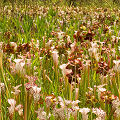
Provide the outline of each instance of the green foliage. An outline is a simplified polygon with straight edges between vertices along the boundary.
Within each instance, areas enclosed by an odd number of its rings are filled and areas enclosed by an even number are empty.
[[[1,102],[2,113],[1,115],[3,120],[12,119],[23,119],[36,120],[40,113],[37,114],[39,108],[43,108],[47,115],[50,113],[52,114],[50,120],[55,120],[54,113],[60,108],[60,104],[58,104],[54,112],[54,102],[59,95],[64,99],[71,100],[73,101],[78,99],[80,102],[76,107],[85,108],[90,108],[90,112],[88,114],[88,120],[94,120],[97,116],[92,113],[92,108],[100,108],[106,112],[106,120],[114,120],[114,109],[112,108],[112,104],[110,100],[116,96],[119,98],[120,96],[119,90],[120,88],[120,73],[114,70],[114,64],[113,60],[118,60],[120,51],[120,43],[119,39],[115,41],[112,37],[119,37],[119,33],[120,29],[119,24],[119,15],[117,9],[115,9],[113,1],[91,0],[86,0],[74,1],[70,0],[66,1],[51,0],[47,1],[29,1],[25,0],[20,2],[16,0],[17,1],[3,1],[0,10],[3,12],[0,16],[0,40],[3,44],[0,49],[4,52],[2,59],[0,55],[0,61],[4,66],[0,67],[1,82],[5,84],[5,94],[2,89]],[[22,118],[16,111],[11,117],[7,108],[11,106],[8,103],[8,99],[12,98],[16,100],[16,105],[21,104],[23,105],[23,113]],[[97,42],[100,60],[99,63],[93,53],[90,57],[90,49],[93,43]],[[63,64],[70,64],[66,66],[72,70],[72,74],[68,77],[69,76],[64,76],[59,66]],[[36,86],[41,88],[40,98],[39,102],[36,102],[33,93],[33,89],[30,91],[31,88]],[[104,87],[107,91],[105,95],[103,93],[99,94],[97,86],[103,84],[108,84]],[[18,96],[13,94],[14,86],[21,85],[19,89],[21,91]],[[53,53],[56,49],[59,55],[57,66],[53,58]],[[47,96],[51,97],[50,101],[51,103],[51,107],[46,106]],[[90,67],[84,67],[86,60],[90,60],[91,62]],[[23,58],[23,60],[17,66],[15,60]],[[20,64],[24,66],[25,71],[21,73]],[[78,112],[77,117],[78,119],[82,119],[82,114]],[[75,42],[75,50],[73,54],[69,53],[72,51],[72,45],[74,47]],[[11,41],[17,44],[17,48],[13,47]],[[74,117],[71,112],[70,120],[74,120]],[[26,86],[26,83],[34,85],[32,87]],[[109,66],[110,72],[103,67]],[[76,88],[78,88],[78,98],[76,92]],[[73,86],[68,79],[74,82]],[[30,76],[34,77],[38,78],[32,78],[31,82],[30,80]],[[31,59],[31,65],[27,60]],[[109,98],[107,102],[106,94],[107,94]],[[68,107],[72,110],[71,104]],[[105,45],[100,45],[103,41]],[[105,65],[101,67],[102,63],[105,63]],[[62,31],[65,35],[61,36]],[[106,10],[106,6],[110,8]],[[97,9],[98,6],[102,8]],[[75,88],[71,91],[72,87]],[[43,4],[45,6],[39,6]],[[85,6],[83,7],[77,7],[79,6]],[[79,63],[80,60],[83,63]],[[114,73],[112,77],[111,73]],[[26,75],[29,76],[27,79]],[[80,80],[78,83],[78,78]],[[19,69],[19,72],[16,70]],[[13,68],[17,67],[17,69]],[[60,117],[58,114],[58,118]],[[48,42],[53,41],[50,43]]]

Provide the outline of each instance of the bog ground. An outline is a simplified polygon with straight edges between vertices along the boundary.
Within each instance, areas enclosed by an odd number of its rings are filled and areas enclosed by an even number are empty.
[[[27,4],[22,5],[14,4],[5,4],[1,6],[0,11],[0,73],[0,108],[1,112],[0,117],[1,120],[119,120],[120,118],[120,11],[117,7],[113,8],[112,6],[106,7],[94,7],[73,5],[69,6],[65,5],[46,5],[45,3],[41,5],[36,4]]]

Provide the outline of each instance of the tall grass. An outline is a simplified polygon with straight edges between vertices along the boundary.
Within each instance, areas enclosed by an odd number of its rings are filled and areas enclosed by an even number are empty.
[[[57,111],[62,109],[61,103],[65,105],[64,109],[72,112],[70,115],[70,120],[76,119],[79,120],[83,118],[82,113],[78,111],[77,117],[72,114],[75,107],[79,107],[79,109],[86,108],[90,109],[88,116],[88,120],[93,120],[98,116],[91,112],[93,108],[100,108],[106,112],[106,120],[118,119],[113,116],[115,111],[112,103],[116,95],[120,100],[120,86],[119,82],[120,78],[119,70],[115,71],[115,66],[113,60],[119,60],[120,51],[117,49],[120,45],[120,41],[113,41],[113,34],[117,38],[119,35],[119,25],[117,19],[119,23],[119,12],[115,9],[106,9],[102,8],[98,9],[95,7],[91,9],[90,7],[75,7],[71,5],[80,4],[72,1],[68,1],[69,6],[57,6],[53,3],[61,4],[57,1],[44,1],[46,2],[44,6],[37,5],[37,3],[44,4],[39,1],[30,1],[24,0],[24,3],[18,7],[19,1],[10,1],[11,3],[7,6],[5,2],[1,10],[5,14],[1,14],[0,19],[0,41],[3,42],[0,49],[3,50],[3,53],[0,52],[0,66],[1,74],[0,83],[4,83],[5,87],[1,87],[0,101],[1,115],[2,120],[13,119],[36,120],[38,116],[42,114],[42,110],[47,116],[51,114],[50,120],[56,119],[56,113],[58,116],[57,120],[61,117]],[[96,54],[90,54],[93,45],[96,41],[98,42],[95,48],[99,54],[100,60],[97,61]],[[14,113],[10,114],[10,107],[9,102],[11,98],[15,100],[16,104],[12,105]],[[68,68],[67,69],[69,74],[65,73],[60,68],[61,64],[66,64]],[[86,1],[82,5],[91,3],[91,6],[97,5],[99,1]],[[100,87],[107,90],[105,92],[99,94],[99,85],[105,85],[105,87]],[[109,3],[106,1],[100,5],[112,7],[111,0]],[[74,100],[78,100],[81,102],[74,106],[72,106]],[[14,90],[16,85],[20,85],[18,89],[18,95]],[[110,70],[104,71],[106,63]],[[14,61],[19,58],[23,58],[19,63]],[[58,100],[60,96],[62,97],[64,102],[63,103]],[[58,62],[56,65],[55,59],[58,54]],[[21,104],[22,106],[17,111],[17,105]],[[57,51],[56,56],[53,57],[53,53]],[[92,62],[86,65],[88,59]],[[99,66],[105,62],[105,66]],[[63,5],[66,1],[61,1]],[[32,62],[28,63],[29,58]],[[23,107],[23,113],[20,111]],[[102,46],[102,41],[105,45]],[[15,45],[11,42],[17,43]],[[72,100],[67,102],[65,100]],[[92,36],[92,43],[91,40],[91,34]],[[73,73],[70,72],[71,69]],[[111,28],[107,27],[111,26]],[[40,111],[38,111],[40,107]]]

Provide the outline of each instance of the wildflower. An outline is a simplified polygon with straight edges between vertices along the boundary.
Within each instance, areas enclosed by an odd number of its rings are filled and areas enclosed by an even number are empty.
[[[5,84],[4,83],[0,83],[0,94],[2,90],[3,94],[5,91]]]
[[[55,118],[55,119],[64,120],[66,119],[69,120],[71,115],[73,116],[75,120],[76,120],[77,116],[77,112],[79,108],[73,107],[75,108],[68,108],[64,107],[66,108],[55,108],[53,112],[53,114]]]
[[[29,68],[31,67],[31,59],[27,59],[26,58],[25,63],[28,69]]]
[[[34,112],[36,112],[38,116],[36,117],[40,120],[46,120],[48,118],[48,120],[51,115],[49,114],[47,117],[47,114],[44,110],[43,108],[40,108],[36,111]]]
[[[25,76],[28,80],[29,82],[28,83],[32,84],[30,85],[35,85],[35,82],[38,78],[35,76],[31,76],[25,75]]]
[[[79,96],[79,88],[75,88],[75,100],[77,100]]]
[[[87,115],[90,111],[90,109],[88,108],[80,108],[79,113],[80,111],[82,115],[82,119],[84,120],[88,120],[88,115]]]
[[[64,32],[59,32],[57,33],[58,35],[58,39],[61,40],[62,40],[65,34]]]
[[[98,48],[99,47],[97,43],[95,42],[91,42],[92,49],[93,48]]]
[[[97,54],[98,50],[98,48],[94,47],[88,49],[90,56]]]
[[[66,108],[57,108],[59,109],[55,109],[53,112],[53,114],[56,120],[59,120],[57,119],[61,120],[65,120],[66,116],[66,110],[67,112]]]
[[[61,96],[58,96],[58,101],[62,109],[63,108],[65,107],[64,102]]]
[[[71,49],[70,54],[74,52],[76,47],[76,42],[75,42],[70,45]]]
[[[120,60],[113,60],[114,65],[115,63],[114,69],[116,72],[120,72]]]
[[[106,91],[106,89],[102,87],[106,85],[107,84],[104,84],[102,85],[97,86],[98,97],[100,100],[100,97],[101,93]],[[95,87],[96,87],[96,86],[95,85]]]
[[[107,89],[103,88],[103,85],[101,85],[97,86],[98,90],[96,91],[101,92],[105,92],[106,90]],[[104,85],[105,85],[105,84],[104,83]]]
[[[85,60],[85,64],[83,64],[86,69],[88,69],[89,65],[90,67],[91,60]]]
[[[37,42],[35,45],[37,49],[39,49],[40,41],[38,39]]]
[[[113,108],[116,109],[120,106],[120,101],[118,97],[116,99],[112,101]]]
[[[74,120],[77,120],[77,112],[79,109],[79,107],[71,107],[73,108],[69,108],[68,107],[66,116],[68,120],[69,120],[71,115],[72,116],[74,117]]]
[[[8,107],[8,109],[10,116],[11,120],[13,117],[14,112],[17,111],[20,116],[23,116],[23,106],[20,104],[16,106],[14,105],[16,105],[16,101],[13,99],[8,99],[8,103],[12,106]]]
[[[120,107],[119,109],[120,105],[120,101],[118,97],[112,101],[112,106],[114,111],[115,109],[114,116],[118,118],[120,117]]]
[[[36,40],[36,43],[34,43],[34,39],[32,39],[30,45],[31,46],[33,47],[34,44],[35,46],[36,47],[34,48],[39,49],[39,40]]]
[[[66,69],[67,65],[68,64],[62,64],[61,66],[60,64],[60,68],[62,71],[63,76],[65,76],[73,72],[72,71],[71,69]]]
[[[118,118],[119,120],[120,118],[120,108],[117,108],[114,113],[114,116]]]
[[[56,104],[56,100],[54,95],[48,95],[50,96],[46,96],[45,100],[46,104],[47,109],[48,108],[52,105],[53,109],[54,108]]]
[[[10,45],[14,47],[14,50],[18,49],[17,48],[17,44],[14,42],[10,42]]]
[[[100,53],[96,53],[98,54],[95,54],[95,58],[98,62],[100,59]]]
[[[116,51],[114,47],[113,49],[112,47],[111,52],[112,57],[114,57],[115,59],[116,55]]]
[[[12,91],[11,93],[15,94],[13,95],[18,95],[21,91],[17,89],[23,85],[21,84],[15,87],[13,87],[14,91],[15,92]]]
[[[8,107],[8,108],[10,116],[12,116],[15,110],[16,101],[13,99],[8,99],[8,103],[12,106]]]
[[[0,49],[2,49],[3,43],[4,42],[0,42]]]
[[[19,73],[24,74],[25,72],[24,65],[25,67],[25,61],[22,59],[14,59],[14,61],[16,64],[15,65],[15,69],[14,69],[16,73]]]
[[[118,50],[120,51],[120,46],[118,46]]]
[[[15,109],[15,110],[19,112],[17,113],[21,116],[23,116],[23,106],[20,104],[16,106]]]
[[[36,86],[32,86],[33,92],[34,92],[33,95],[35,102],[37,102],[41,99],[40,98],[41,86],[40,88]]]
[[[106,62],[100,61],[102,62],[98,62],[98,67],[96,72],[104,75],[105,77],[109,71],[109,69],[110,69],[108,64]]]
[[[58,52],[54,50],[52,53],[53,60],[56,67],[58,64],[58,59],[59,55],[58,57]]]
[[[31,47],[29,44],[30,43],[25,43],[21,45],[20,43],[18,47],[17,45],[17,51],[18,53],[21,52],[25,53],[30,51]]]
[[[96,120],[105,120],[106,113],[100,108],[99,109],[97,108],[93,108],[92,111],[93,113],[97,115],[97,116]]]
[[[52,46],[53,40],[49,40],[45,45],[46,48],[50,48]]]
[[[14,51],[14,46],[11,46],[10,43],[6,43],[8,44],[3,44],[3,52],[9,54],[13,53],[12,54],[15,52]]]
[[[32,88],[33,84],[29,83],[26,83],[25,86],[26,90],[30,91],[31,94],[33,94],[33,89]]]
[[[72,116],[73,116],[75,120],[76,120],[77,116],[77,112],[79,109],[79,107],[77,106],[80,101],[78,100],[74,101],[68,100],[63,100],[59,95],[58,98],[58,102],[56,102],[56,104],[60,104],[61,108],[57,108],[55,107],[53,112],[54,114],[55,119],[58,119],[63,120],[67,118],[68,120],[72,114]]]
[[[74,100],[76,101],[72,101],[72,105],[75,106],[79,105],[77,104],[81,102],[78,100]]]
[[[95,42],[91,42],[91,45],[92,47],[88,49],[89,53],[89,54],[92,58],[93,55],[98,62],[100,58],[99,56],[101,56],[99,54],[101,53],[98,53],[98,44]]]
[[[69,108],[73,107],[72,108],[78,105],[79,102],[80,104],[80,101],[78,100],[73,101],[69,100],[64,100],[65,104],[65,107]]]
[[[71,105],[72,101],[70,100],[64,100],[66,106],[69,107],[67,106]]]

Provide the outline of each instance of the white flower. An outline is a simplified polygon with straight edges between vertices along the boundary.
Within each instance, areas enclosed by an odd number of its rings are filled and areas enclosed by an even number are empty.
[[[40,93],[41,89],[41,86],[40,88],[36,86],[32,86],[34,92],[36,93]]]
[[[76,42],[75,42],[70,45],[71,49],[70,53],[73,53],[75,50],[76,46]]]
[[[50,48],[52,46],[53,40],[49,40],[45,45],[46,48]]]
[[[114,113],[117,118],[119,118],[120,116],[120,108],[117,108]]]
[[[58,64],[58,59],[59,55],[58,57],[58,52],[54,50],[52,53],[53,60],[55,65],[57,66]]]
[[[5,92],[5,84],[4,83],[0,83],[0,94],[2,90],[2,92]]]
[[[22,86],[22,84],[19,85],[15,87],[13,87],[14,91],[15,92],[12,91],[11,93],[14,93],[12,94],[17,95],[21,92],[18,88]]]
[[[79,105],[77,104],[81,102],[78,100],[74,101],[72,101],[72,105],[75,106]]]
[[[100,100],[100,96],[101,92],[105,92],[106,90],[107,89],[103,88],[106,84],[101,85],[97,86],[98,97]]]
[[[73,102],[71,100],[64,100],[66,106],[68,106]]]
[[[91,48],[88,49],[90,56],[95,55],[98,53],[98,48],[93,48],[95,47]]]
[[[40,88],[36,86],[32,86],[33,92],[34,92],[33,95],[35,102],[38,102],[40,98],[41,86]]]
[[[15,51],[17,48],[17,44],[14,42],[10,42],[10,45],[14,47]]]
[[[118,99],[113,100],[112,103],[114,109],[117,109],[120,105],[120,101],[118,97],[116,98]]]
[[[18,112],[19,115],[22,116],[23,116],[23,109],[20,109]]]
[[[115,48],[112,48],[111,50],[112,54],[111,52],[112,57],[115,57],[116,56],[116,52]]]
[[[66,114],[67,111],[66,108],[57,108],[59,109],[54,109],[53,114],[55,118],[55,120],[59,120],[57,119],[61,120],[65,120],[67,112]]]
[[[51,106],[52,102],[52,100],[53,96],[46,96],[45,101],[46,103],[46,107],[49,108]]]
[[[23,106],[20,104],[16,106],[15,109],[15,110],[19,112],[17,113],[21,116],[23,116]]]
[[[95,42],[91,42],[91,45],[92,47],[88,49],[89,53],[89,54],[92,58],[93,55],[98,62],[100,58],[100,56],[99,54],[101,53],[98,53],[98,44]]]
[[[66,69],[67,65],[68,64],[63,64],[59,66],[61,67],[60,68],[62,71],[63,76],[67,76],[66,75],[71,73],[73,71],[70,69]]]
[[[3,43],[4,42],[0,42],[0,49],[2,49]]]
[[[64,102],[61,96],[58,96],[58,101],[60,104],[61,108],[64,108],[65,107]]]
[[[48,117],[47,114],[44,110],[43,108],[40,108],[36,111],[34,112],[36,112],[38,116],[36,117],[40,120],[47,120],[47,117],[48,119],[51,115],[49,113]]]
[[[85,60],[85,65],[83,61],[84,68],[85,67],[87,70],[90,65],[91,61],[92,60]]]
[[[12,106],[8,107],[9,113],[11,115],[14,113],[15,109],[16,101],[13,99],[8,99],[8,103]]]
[[[95,55],[95,59],[96,59],[98,63],[100,59],[100,53],[96,53]]]
[[[118,46],[118,50],[120,51],[120,46]]]
[[[13,99],[8,99],[8,103],[12,106],[15,106],[16,105],[16,101]]]
[[[8,110],[11,117],[13,115],[16,110],[20,116],[23,116],[23,106],[20,104],[15,107],[16,103],[17,102],[13,99],[8,99],[8,103],[12,106],[8,107]]]
[[[38,39],[37,42],[35,45],[38,50],[39,48],[40,43]]]
[[[105,92],[107,90],[104,88],[98,88],[98,90],[96,91],[101,92]]]
[[[65,34],[64,32],[58,32],[58,39],[61,39],[59,40],[63,39],[63,38]]]
[[[115,71],[120,72],[120,60],[113,60],[114,65],[115,63],[114,69]]]
[[[90,111],[90,109],[88,108],[80,108],[79,113],[80,111],[82,115],[82,119],[84,120],[88,120],[88,115],[87,115]]]
[[[26,62],[22,59],[14,59],[15,64],[16,62],[15,67],[15,72],[23,74],[25,71],[23,67],[24,67],[25,63]]]
[[[77,101],[79,94],[79,88],[75,88],[75,98]]]
[[[98,48],[99,47],[97,43],[95,42],[91,42],[92,49],[93,48]]]
[[[104,120],[105,120],[106,113],[100,108],[98,109],[99,108],[94,108],[93,107],[92,112],[98,116],[99,117],[95,119],[97,120],[101,120],[99,119]]]

